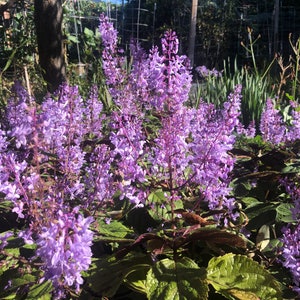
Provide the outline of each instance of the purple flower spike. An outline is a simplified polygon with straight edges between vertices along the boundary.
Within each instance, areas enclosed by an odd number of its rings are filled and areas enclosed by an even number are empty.
[[[52,280],[53,284],[56,289],[56,293],[63,291],[64,286],[75,287],[78,292],[80,286],[83,282],[81,272],[87,270],[91,262],[92,251],[91,250],[93,235],[92,231],[88,229],[90,224],[94,221],[92,217],[83,218],[80,214],[76,217],[77,211],[75,208],[71,213],[64,213],[60,210],[57,215],[57,221],[52,221],[47,227],[43,227],[37,241],[38,248],[36,252],[36,255],[41,258],[44,264],[45,278]]]

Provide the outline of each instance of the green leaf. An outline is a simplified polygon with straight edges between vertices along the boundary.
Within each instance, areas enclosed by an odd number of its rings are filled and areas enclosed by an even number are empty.
[[[102,235],[104,240],[113,239],[111,240],[119,239],[117,240],[125,238],[127,235],[135,233],[131,229],[123,225],[122,223],[115,220],[112,221],[108,224],[101,220],[99,223],[100,228],[99,231],[100,235]]]
[[[259,200],[253,197],[245,197],[240,200],[247,206],[253,205],[259,203],[260,203]]]
[[[207,269],[207,278],[209,282],[214,288],[218,292],[229,299],[239,299],[243,300],[254,299],[260,300],[258,299],[278,300],[283,299],[279,282],[277,282],[273,276],[261,266],[246,256],[229,253],[223,256],[212,258],[209,262]]]
[[[277,222],[294,223],[295,221],[293,217],[292,218],[292,213],[291,209],[295,206],[293,204],[289,203],[282,203],[276,207],[277,217],[276,215],[276,220]]]
[[[40,284],[33,285],[30,289],[27,295],[26,299],[31,299],[36,300],[34,299],[47,300],[51,300],[51,296],[50,292],[51,292],[53,288],[52,286],[52,282],[48,280]]]
[[[92,267],[89,271],[90,275],[87,278],[87,283],[90,290],[99,295],[107,297],[113,297],[126,277],[133,272],[145,268],[150,269],[151,260],[145,256],[137,256],[139,255],[131,256],[129,255],[122,259],[123,260],[118,260],[114,258],[102,258],[94,263]],[[135,278],[135,282],[136,282],[144,278]],[[130,276],[127,282],[130,281]]]
[[[0,299],[10,299],[9,297],[13,294],[20,290],[20,287],[32,284],[36,282],[36,277],[30,274],[20,274],[19,270],[17,269],[10,269],[6,271],[0,276]]]
[[[151,300],[182,300],[199,299],[204,300],[208,298],[208,286],[206,282],[206,272],[204,268],[199,268],[197,264],[192,260],[186,257],[185,257],[178,260],[164,259],[156,263],[149,271],[147,275],[146,285],[147,287],[147,297]]]
[[[141,266],[136,266],[136,269],[129,273],[124,280],[124,282],[127,286],[133,290],[137,291],[137,292],[146,294],[147,293],[146,282],[146,277],[149,270],[149,265],[139,265]]]
[[[170,201],[167,199],[164,191],[160,189],[154,191],[149,195],[146,203],[150,205],[152,207],[149,211],[150,215],[156,220],[161,221],[161,219],[167,220],[171,220],[171,213],[170,215],[171,208]],[[181,209],[183,208],[183,204],[181,200],[178,200],[174,202],[175,207],[173,208],[176,209]]]
[[[73,35],[68,35],[68,37],[67,37],[69,41],[75,43],[79,43],[79,41],[77,37]]]
[[[270,224],[274,222],[276,218],[277,213],[276,212],[276,205],[273,203],[263,203],[259,202],[257,203],[252,203],[254,204],[249,206],[245,209],[245,213],[249,219],[249,224],[248,222],[247,228],[248,230],[257,229],[266,224]]]
[[[94,32],[90,29],[86,27],[84,29],[84,33],[87,37],[92,38],[94,37]]]
[[[256,244],[257,248],[261,251],[265,249],[268,245],[270,242],[270,226],[268,225],[263,225],[259,230],[256,239]]]

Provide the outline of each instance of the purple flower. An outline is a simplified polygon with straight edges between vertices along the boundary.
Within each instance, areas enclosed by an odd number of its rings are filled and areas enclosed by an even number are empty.
[[[227,198],[230,192],[229,184],[230,180],[229,175],[233,168],[235,160],[227,152],[232,149],[235,142],[235,137],[234,133],[236,128],[239,124],[241,93],[241,86],[236,86],[234,92],[228,97],[228,101],[224,103],[224,109],[220,111],[215,110],[214,106],[209,104],[201,103],[199,109],[192,112],[191,117],[191,135],[193,140],[189,145],[192,155],[190,164],[193,176],[193,181],[198,183],[206,201],[208,202],[210,208],[215,209],[224,206],[228,208],[232,207],[231,203]]]
[[[110,136],[110,141],[114,146],[114,150],[111,151],[111,156],[115,158],[117,166],[116,175],[120,178],[119,183],[119,187],[122,192],[122,198],[127,197],[134,203],[144,202],[143,193],[141,193],[137,190],[136,185],[145,182],[145,172],[139,163],[142,159],[144,152],[145,137],[142,128],[141,116],[131,115],[126,115],[123,111],[122,116],[116,112],[113,115],[111,124],[113,131]],[[139,200],[138,194],[141,198]]]
[[[45,272],[44,278],[52,281],[57,293],[63,290],[65,286],[75,287],[77,292],[83,282],[81,272],[87,270],[91,263],[91,258],[92,254],[91,249],[93,234],[89,227],[93,220],[91,217],[84,218],[79,213],[77,217],[78,210],[74,209],[71,213],[66,213],[59,211],[56,217],[56,221],[53,220],[49,225],[42,228],[37,241],[38,248],[36,254],[44,263],[43,268]]]
[[[74,143],[78,145],[82,141],[87,129],[84,120],[85,108],[84,110],[83,100],[79,94],[78,87],[72,87],[64,84],[59,91],[58,96],[58,101],[49,97],[44,100],[39,117],[39,133],[43,142],[43,150],[51,153],[62,146],[69,146]]]
[[[8,238],[9,238],[14,235],[13,234],[13,233],[9,231],[2,233],[0,233],[0,250],[3,250],[8,243],[8,240],[7,242]]]
[[[243,135],[247,137],[248,138],[254,138],[256,134],[255,122],[253,121],[252,120],[247,128],[246,128],[240,123],[237,127],[237,132],[239,135]]]
[[[102,136],[102,132],[103,120],[105,117],[105,115],[102,116],[101,114],[103,111],[103,105],[101,101],[99,100],[98,95],[98,89],[96,85],[93,85],[90,91],[89,97],[86,102],[85,120],[86,126],[86,131],[91,134],[95,135],[96,137],[101,138]]]
[[[283,228],[283,235],[281,241],[283,242],[282,253],[282,262],[283,266],[290,270],[291,274],[292,274],[293,280],[295,286],[292,288],[300,294],[300,240],[300,227],[299,223],[296,227],[292,228],[290,226]]]
[[[207,67],[203,65],[204,66],[199,66],[195,69],[199,74],[200,76],[204,78],[209,77],[213,77],[217,78],[218,77],[222,77],[222,72],[218,71],[214,68],[211,70],[207,68]]]
[[[8,129],[8,136],[15,138],[16,147],[19,148],[26,145],[27,141],[32,133],[32,118],[31,111],[33,108],[29,105],[32,100],[29,96],[25,89],[18,83],[16,83],[13,88],[13,95],[8,101],[6,116],[7,123]]]
[[[111,165],[113,161],[108,146],[104,145],[98,145],[95,149],[91,155],[87,168],[85,170],[84,182],[85,184],[85,189],[87,192],[86,196],[86,200],[84,201],[83,206],[88,207],[98,207],[106,201],[110,200],[116,191],[116,189],[114,185],[113,174],[111,170]]]
[[[300,112],[298,103],[294,102],[295,101],[290,101],[291,109],[292,109],[291,114],[292,119],[291,122],[291,126],[287,129],[289,129],[287,136],[287,139],[290,141],[294,141],[300,138]]]
[[[106,83],[109,85],[111,94],[114,96],[116,92],[115,90],[121,86],[125,80],[126,76],[126,70],[124,69],[125,61],[124,57],[119,54],[123,51],[118,50],[117,43],[117,32],[114,28],[112,24],[107,20],[109,19],[102,14],[100,17],[100,24],[99,29],[103,44],[104,48],[102,53],[103,61],[103,66],[104,72],[106,76]]]
[[[279,111],[275,108],[271,99],[267,99],[266,104],[261,116],[260,129],[263,139],[274,144],[278,144],[286,141],[286,127],[283,121]]]

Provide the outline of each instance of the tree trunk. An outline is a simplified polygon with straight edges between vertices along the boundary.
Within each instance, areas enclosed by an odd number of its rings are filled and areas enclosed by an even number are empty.
[[[278,33],[279,23],[279,0],[275,0],[274,9],[274,53],[277,53],[279,44],[278,46],[279,37]]]
[[[39,62],[42,69],[44,78],[47,83],[48,90],[53,93],[66,79],[66,73],[65,66],[63,45],[62,22],[63,17],[62,4],[61,0],[34,0],[35,18],[35,22],[37,38],[39,58]]]
[[[194,63],[194,58],[195,44],[196,32],[197,18],[198,0],[192,0],[192,8],[191,15],[190,30],[189,39],[188,54],[189,60],[190,58],[191,67],[193,67]]]

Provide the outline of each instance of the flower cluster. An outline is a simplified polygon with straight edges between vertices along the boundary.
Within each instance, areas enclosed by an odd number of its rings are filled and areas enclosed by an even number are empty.
[[[87,270],[91,262],[92,253],[90,248],[92,243],[93,235],[92,231],[88,229],[89,226],[93,220],[91,217],[83,218],[80,214],[76,217],[79,210],[75,208],[72,212],[68,212],[58,211],[55,219],[47,226],[42,228],[42,229],[38,236],[37,243],[38,248],[36,254],[44,263],[43,267],[45,271],[44,279],[50,279],[53,283],[55,290],[55,297],[60,300],[64,294],[64,286],[66,285],[71,287],[75,285],[75,287],[78,292],[80,285],[84,282],[80,272]]]
[[[207,67],[203,65],[204,66],[199,66],[195,69],[201,77],[205,78],[208,77],[222,77],[222,72],[219,71],[214,68],[211,70],[207,68]]]
[[[287,124],[284,120],[280,109],[276,109],[271,99],[267,99],[267,101],[263,112],[262,113],[261,118],[260,129],[263,139],[269,142],[274,144],[278,144],[288,142],[292,142],[300,138],[300,120],[299,105],[292,101],[290,101],[290,115],[288,116],[289,124]]]
[[[282,254],[283,260],[282,262],[283,266],[290,270],[293,278],[294,285],[294,290],[300,293],[300,259],[299,261],[300,253],[300,246],[299,248],[300,240],[300,224],[293,228],[289,227],[285,227],[283,230],[282,243],[283,241]]]
[[[241,86],[236,86],[234,92],[229,96],[228,101],[224,103],[224,109],[219,113],[212,105],[202,103],[198,112],[194,113],[191,129],[193,140],[191,144],[191,150],[194,155],[191,161],[191,167],[196,180],[209,204],[209,208],[219,208],[223,206],[228,208],[233,206],[231,202],[227,197],[230,191],[229,186],[230,177],[229,175],[233,168],[234,164],[234,159],[229,155],[228,151],[232,149],[235,141],[234,130],[239,124],[241,93]]]
[[[294,290],[300,293],[300,245],[300,225],[298,221],[300,212],[300,190],[296,182],[292,182],[288,179],[284,179],[280,181],[284,187],[289,195],[293,203],[292,214],[292,216],[295,221],[296,225],[290,224],[282,229],[283,234],[281,240],[283,245],[280,250],[281,250],[282,257],[281,261],[283,266],[287,268],[291,273],[293,278],[294,286]]]
[[[230,190],[228,186],[230,179],[229,175],[235,161],[228,153],[235,141],[234,132],[237,127],[242,128],[238,120],[240,113],[241,86],[237,86],[225,104],[223,110],[218,111],[211,105],[201,104],[198,110],[185,107],[192,80],[189,63],[186,57],[178,55],[178,39],[175,33],[167,30],[161,41],[162,50],[160,54],[158,47],[153,47],[148,55],[135,43],[131,48],[133,55],[132,71],[129,75],[126,86],[115,86],[113,96],[120,109],[113,114],[111,141],[114,146],[113,154],[118,157],[117,164],[123,193],[135,203],[144,203],[148,191],[141,186],[149,186],[149,181],[165,185],[175,198],[179,197],[178,191],[190,184],[199,186],[204,200],[208,202],[211,208],[233,207],[232,199],[228,198]],[[157,123],[155,136],[147,133],[149,118],[147,112],[151,112],[156,118]],[[110,50],[110,45],[117,45],[116,41],[104,44],[104,69],[107,74],[112,72],[111,67],[105,53]],[[103,18],[100,23],[101,33],[107,26],[107,19]],[[110,39],[116,39],[116,35],[109,35]],[[108,35],[104,34],[102,38],[107,39]],[[113,71],[119,72],[118,68]]]
[[[262,113],[261,118],[260,129],[263,139],[274,144],[278,144],[285,141],[285,137],[286,127],[281,116],[280,115],[280,111],[275,108],[273,103],[271,99],[267,99],[265,107],[263,112]]]
[[[27,95],[25,90],[18,85],[8,104],[4,121],[1,125],[0,138],[0,192],[4,199],[11,202],[13,207],[12,211],[16,213],[19,218],[23,218],[27,227],[18,234],[27,242],[37,242],[38,246],[37,255],[41,257],[46,278],[51,280],[57,285],[75,285],[77,289],[82,282],[80,272],[87,269],[90,263],[92,234],[87,228],[91,222],[91,218],[84,219],[78,210],[73,210],[79,199],[87,199],[89,191],[84,186],[84,179],[82,173],[86,167],[86,154],[83,143],[88,133],[92,129],[96,138],[102,137],[102,125],[96,115],[101,113],[102,105],[96,103],[95,94],[97,90],[93,90],[90,98],[87,102],[89,106],[85,106],[77,88],[63,85],[56,95],[46,97],[44,102],[40,105]],[[50,262],[50,257],[57,253],[62,255],[59,259],[60,267],[55,266],[54,261]],[[80,202],[80,209],[88,207]],[[101,185],[97,182],[94,187],[99,189]],[[98,165],[102,163],[99,156]],[[94,202],[87,205],[95,206]],[[0,243],[5,246],[5,240]],[[99,201],[95,197],[92,201]],[[49,276],[51,272],[56,274]],[[81,261],[77,258],[83,257]]]

